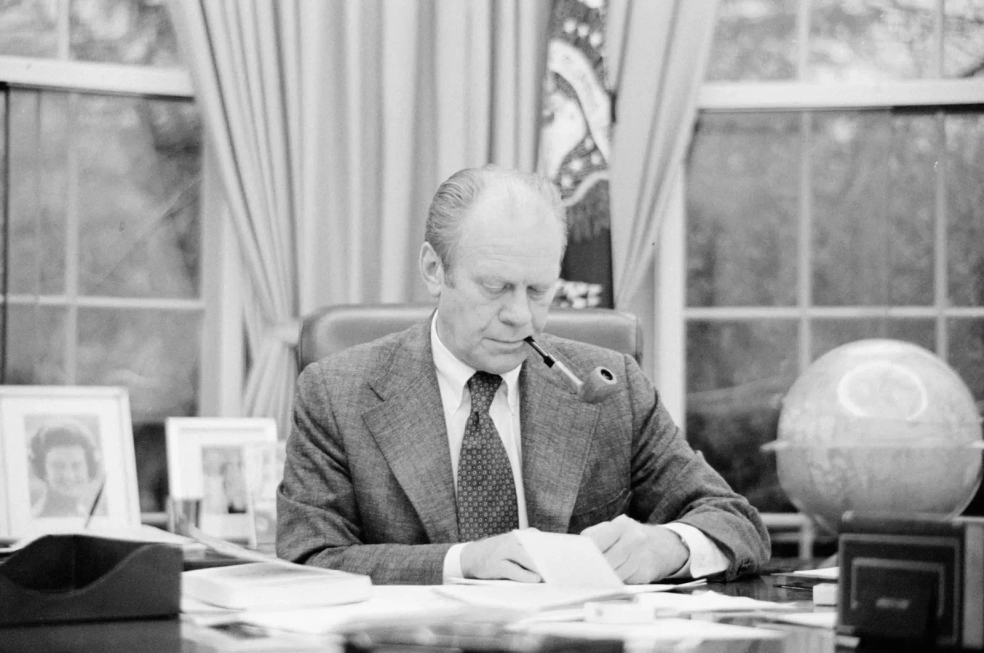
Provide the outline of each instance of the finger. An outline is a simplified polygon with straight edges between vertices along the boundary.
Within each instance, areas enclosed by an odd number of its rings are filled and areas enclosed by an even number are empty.
[[[629,563],[632,557],[632,552],[631,547],[627,546],[623,538],[612,545],[604,554],[606,559],[613,568],[618,572]]]
[[[636,560],[636,564],[631,571],[622,579],[625,584],[647,584],[655,580],[646,565],[642,563],[644,562],[641,558]],[[628,569],[629,565],[625,565],[626,572]]]
[[[603,522],[587,528],[582,531],[581,535],[586,536],[593,540],[600,550],[604,553],[613,545],[617,542],[620,536],[620,530],[610,522]]]
[[[515,581],[529,583],[537,583],[541,582],[541,578],[538,574],[511,561],[503,561],[501,568],[501,576],[499,577]]]
[[[537,569],[532,559],[526,550],[518,541],[515,546],[511,546],[508,550],[504,560],[511,562],[522,568],[536,574]]]

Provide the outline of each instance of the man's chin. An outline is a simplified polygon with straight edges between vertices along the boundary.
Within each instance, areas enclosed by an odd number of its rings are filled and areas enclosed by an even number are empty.
[[[526,351],[519,349],[517,352],[505,355],[501,354],[487,357],[479,363],[482,363],[476,368],[490,373],[502,375],[516,368],[522,364],[526,357]]]

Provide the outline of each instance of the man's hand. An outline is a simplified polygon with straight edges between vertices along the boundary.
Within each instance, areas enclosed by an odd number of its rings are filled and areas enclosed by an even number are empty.
[[[623,582],[630,584],[644,584],[656,581],[676,572],[689,560],[689,551],[679,536],[671,530],[659,525],[643,524],[623,515],[611,521],[599,523],[584,530],[581,534],[592,539]]]
[[[536,583],[542,581],[530,557],[515,534],[511,532],[468,543],[462,550],[460,560],[464,578],[493,579],[506,579],[523,582]]]

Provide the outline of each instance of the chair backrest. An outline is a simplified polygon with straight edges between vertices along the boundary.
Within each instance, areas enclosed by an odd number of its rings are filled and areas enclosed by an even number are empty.
[[[425,319],[436,308],[430,304],[361,304],[357,305],[339,305],[324,307],[309,314],[303,319],[299,341],[296,351],[299,371],[309,364],[335,352],[403,330]],[[550,311],[545,331],[561,337],[606,347],[631,356],[640,362],[642,354],[642,335],[638,318],[631,314],[610,309],[567,309],[555,308]]]

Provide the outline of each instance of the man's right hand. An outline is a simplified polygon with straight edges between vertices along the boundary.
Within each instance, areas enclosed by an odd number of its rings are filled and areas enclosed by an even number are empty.
[[[469,543],[462,549],[460,558],[462,571],[465,578],[488,579],[505,579],[523,582],[536,583],[542,581],[529,556],[514,532],[510,532]]]

